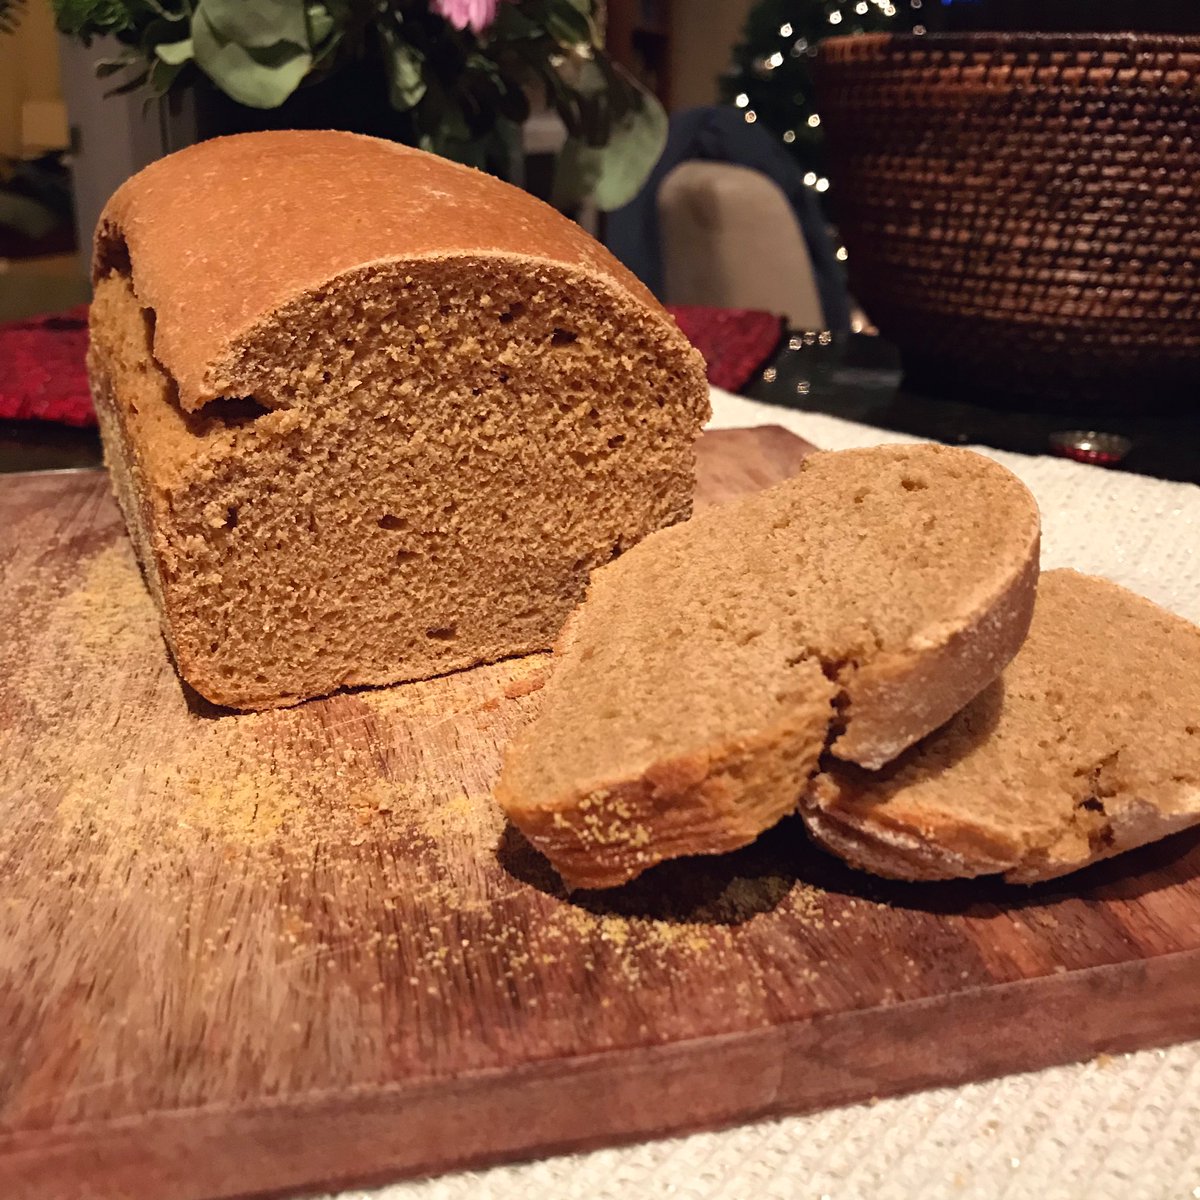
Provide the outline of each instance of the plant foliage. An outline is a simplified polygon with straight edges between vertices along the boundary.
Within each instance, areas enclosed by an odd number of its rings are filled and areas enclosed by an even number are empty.
[[[379,71],[387,79],[389,103],[398,115],[397,136],[440,154],[483,167],[511,158],[533,98],[542,96],[564,121],[569,141],[559,165],[558,194],[565,201],[591,196],[603,207],[616,207],[632,197],[663,150],[667,121],[659,103],[603,52],[595,25],[592,0],[505,0],[483,33],[457,28],[425,0],[53,0],[60,31],[87,42],[98,35],[112,35],[124,46],[121,56],[98,63],[99,74],[112,77],[115,94],[142,89],[155,98],[205,78],[234,100],[250,108],[276,109],[298,90],[344,71]]]

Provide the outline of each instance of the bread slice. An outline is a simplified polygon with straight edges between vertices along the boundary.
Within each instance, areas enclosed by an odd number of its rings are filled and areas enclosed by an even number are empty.
[[[574,887],[605,887],[622,883],[661,859],[735,849],[790,813],[824,750],[865,766],[879,767],[949,717],[995,678],[1019,647],[1028,627],[1038,574],[1039,518],[1033,498],[1019,480],[995,462],[964,450],[920,444],[812,455],[795,479],[657,534],[593,575],[588,595],[561,638],[540,714],[509,749],[495,795],[507,814]]]
[[[946,725],[877,775],[838,765],[819,775],[802,802],[803,817],[816,840],[854,865],[881,875],[905,879],[937,879],[1000,873],[1011,882],[1028,883],[1058,876],[1200,822],[1200,629],[1110,582],[1058,569],[1043,575],[1028,640],[1000,678]]]
[[[550,647],[565,617],[583,593],[590,570],[653,530],[688,516],[694,484],[694,442],[709,410],[704,362],[645,288],[579,227],[524,192],[468,168],[388,142],[334,132],[276,132],[205,141],[153,164],[122,186],[105,209],[97,234],[89,367],[112,479],[181,675],[205,698],[242,709],[288,704],[348,685],[390,683]]]

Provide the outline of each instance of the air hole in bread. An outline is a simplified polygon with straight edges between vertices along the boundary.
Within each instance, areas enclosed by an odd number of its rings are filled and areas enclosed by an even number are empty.
[[[526,305],[522,302],[518,301],[513,303],[508,309],[500,314],[499,319],[501,324],[509,324],[514,320],[524,315],[526,311]]]
[[[203,420],[213,421],[231,427],[238,427],[254,422],[271,410],[250,397],[223,397],[208,401],[198,412],[196,416]]]
[[[902,489],[909,492],[916,491],[927,490],[929,485],[924,481],[906,477],[901,480]]]
[[[95,275],[97,280],[114,274],[130,278],[132,274],[131,261],[126,240],[122,237],[111,233],[102,238],[98,247]]]
[[[401,564],[411,561],[419,556],[419,552],[408,549],[401,549],[396,551],[395,556],[397,562]]]
[[[551,340],[552,347],[563,347],[572,344],[577,341],[578,337],[577,333],[559,327],[555,327],[552,333]]]
[[[610,449],[615,449],[624,444],[626,440],[626,436],[622,434],[619,434],[609,438],[607,444]]]
[[[232,529],[236,527],[238,523],[238,506],[232,505],[227,508],[226,515],[223,525],[224,529]]]
[[[426,630],[426,637],[432,640],[443,641],[453,641],[457,635],[457,631],[455,626],[446,626],[442,627],[431,627]]]
[[[854,494],[853,500],[856,505],[864,502],[869,492],[865,489],[861,489]]]
[[[378,523],[381,528],[389,530],[398,530],[406,528],[408,523],[404,518],[391,514],[385,514],[378,518]]]

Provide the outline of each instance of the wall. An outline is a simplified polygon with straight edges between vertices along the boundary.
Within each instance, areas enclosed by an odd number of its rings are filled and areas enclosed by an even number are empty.
[[[672,0],[671,11],[672,105],[673,110],[714,103],[717,99],[717,79],[727,69],[732,48],[739,38],[747,16],[756,0]]]
[[[55,101],[61,98],[57,38],[49,0],[29,0],[15,35],[0,35],[0,156],[16,157],[25,149],[41,149],[45,146],[25,147],[22,136],[22,110],[26,101]]]

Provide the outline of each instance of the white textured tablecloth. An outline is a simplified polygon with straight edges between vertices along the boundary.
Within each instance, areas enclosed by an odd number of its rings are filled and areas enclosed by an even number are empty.
[[[742,1128],[397,1185],[374,1192],[346,1193],[341,1200],[485,1200],[600,1200],[648,1197],[729,1200],[1066,1200],[1200,1200],[1200,1041],[1189,1044],[800,1117],[753,1124]],[[1045,567],[1070,566],[1114,579],[1187,617],[1200,622],[1200,487],[1125,475],[1054,459],[986,451],[1010,467],[1031,487],[1043,510]],[[792,412],[714,391],[712,428],[779,424],[830,450],[914,439],[816,414]]]

